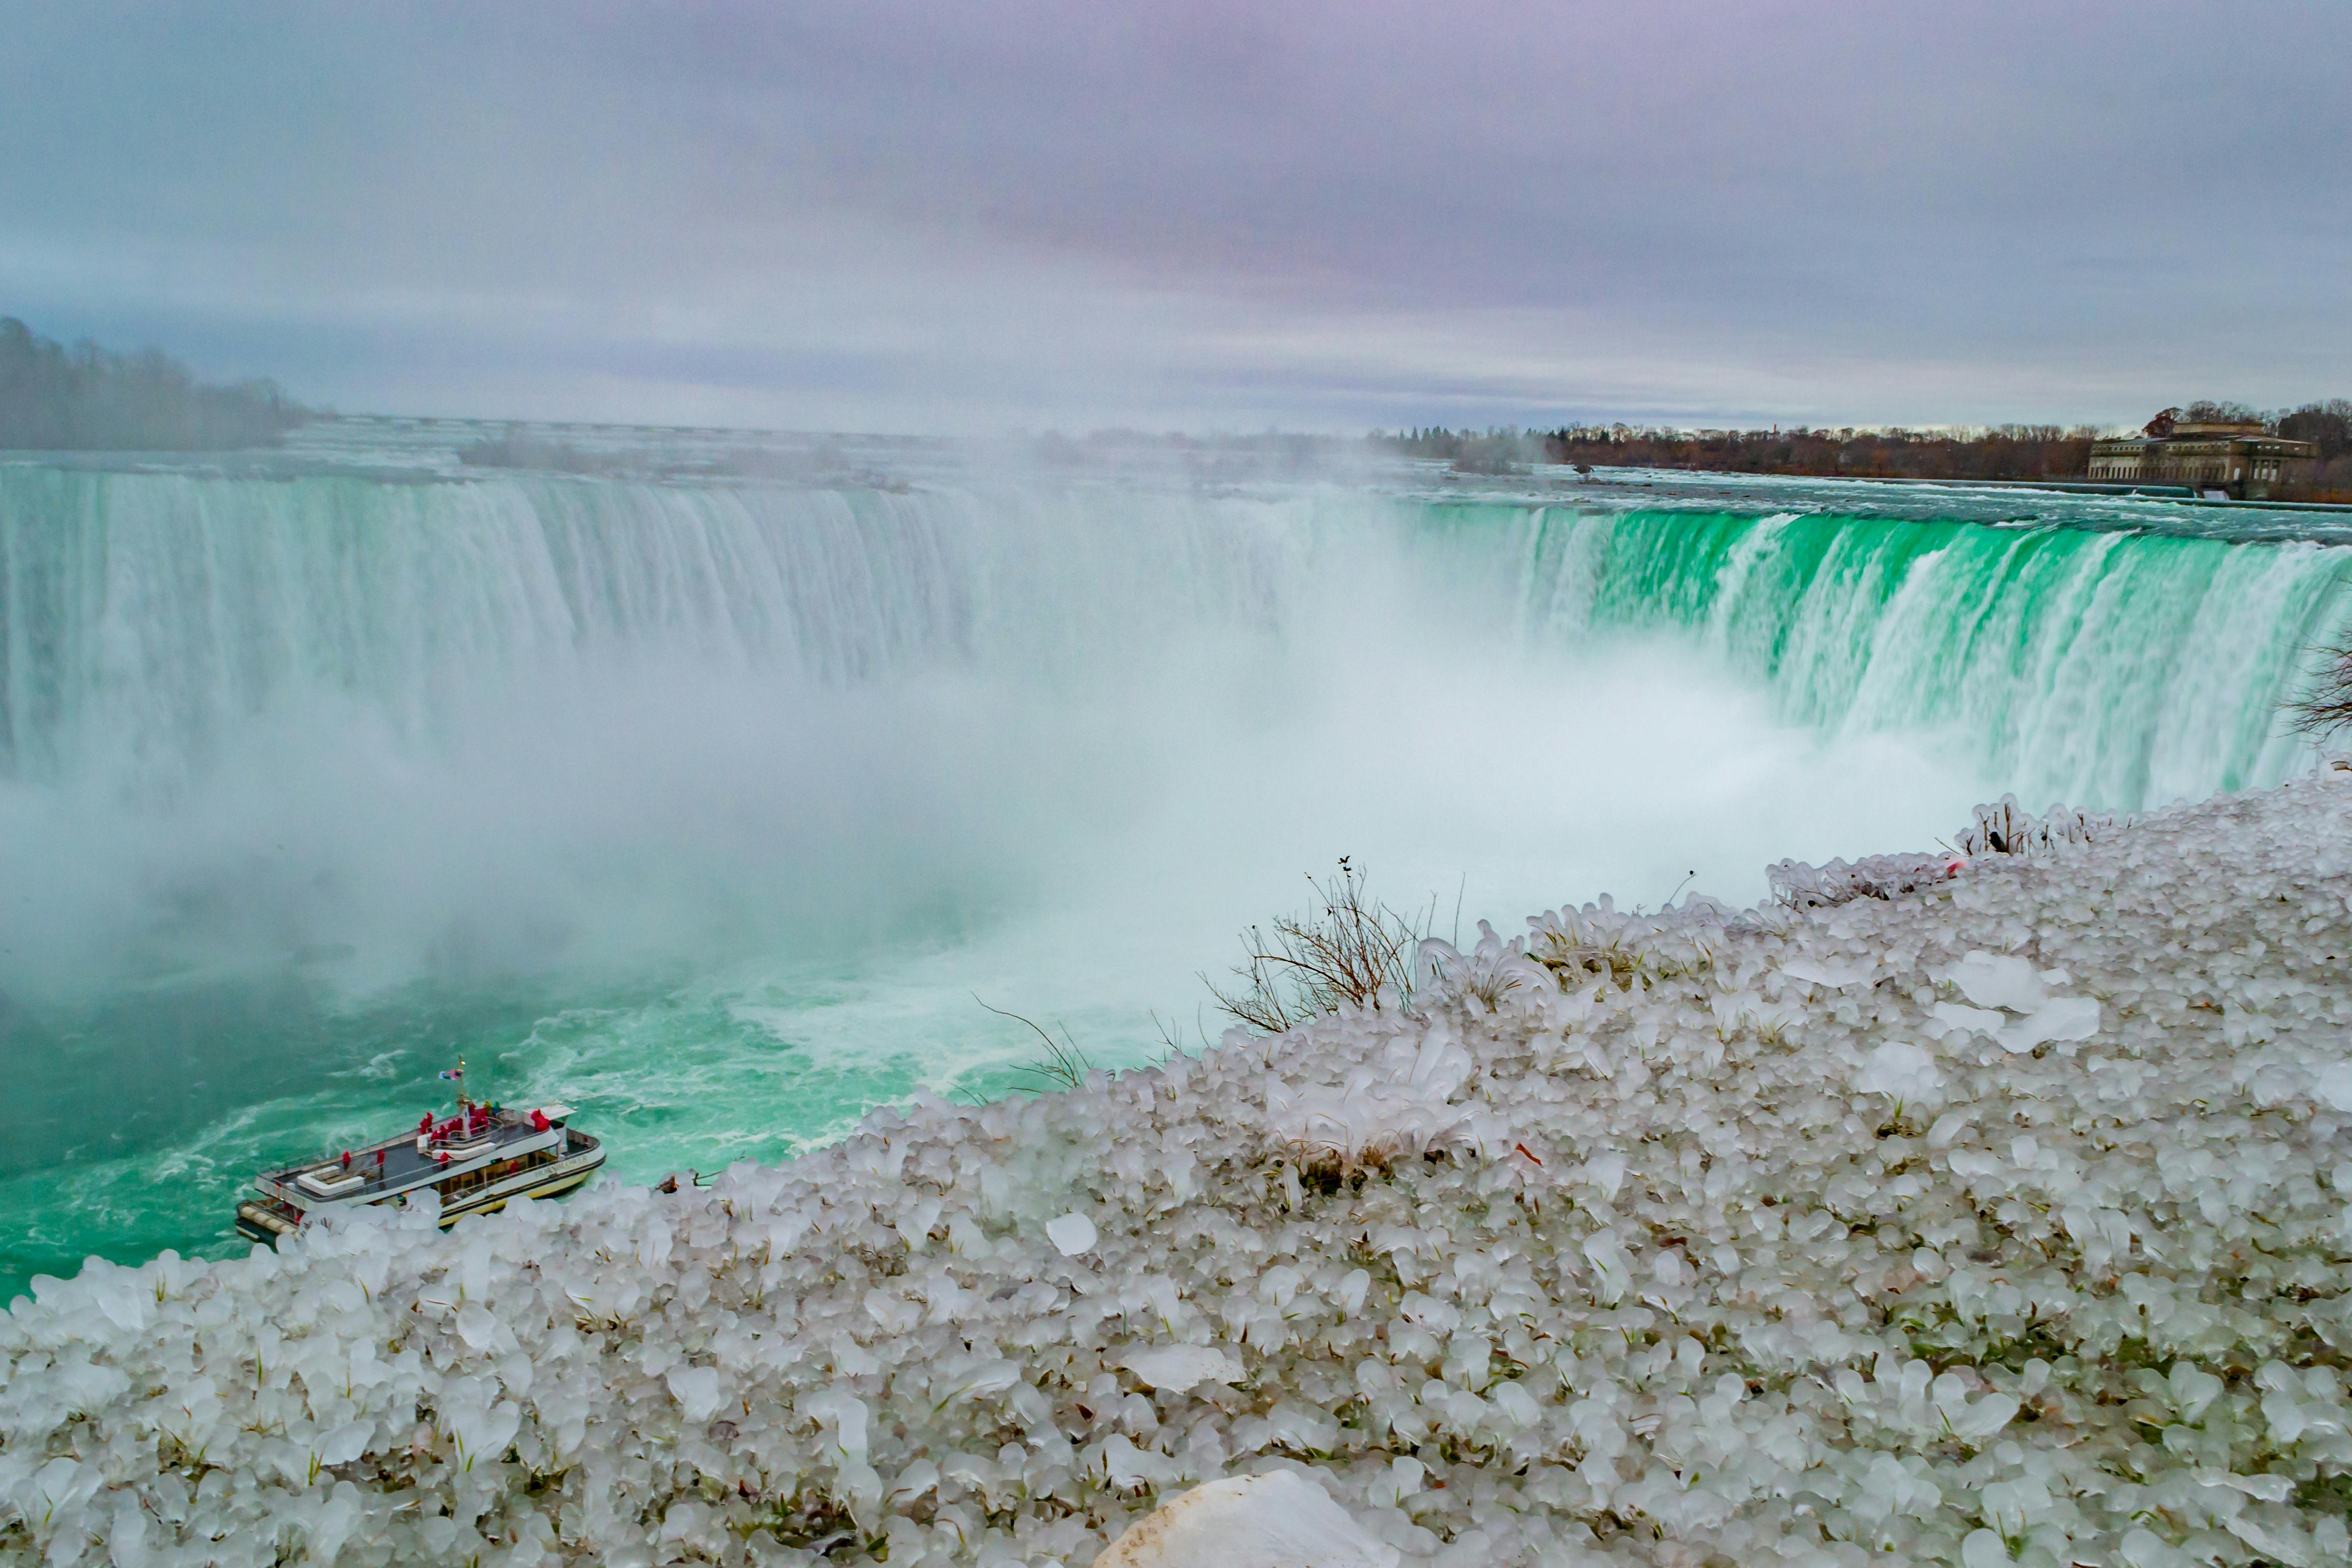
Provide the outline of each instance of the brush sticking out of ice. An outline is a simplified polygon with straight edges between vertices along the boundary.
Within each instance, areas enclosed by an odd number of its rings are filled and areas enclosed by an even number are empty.
[[[1662,916],[1564,909],[1468,950],[1426,944],[1414,1011],[1357,1014],[980,1110],[921,1097],[833,1149],[671,1194],[614,1186],[437,1231],[427,1214],[358,1215],[234,1262],[91,1263],[0,1315],[0,1563],[72,1564],[1388,1564],[1415,1568],[1903,1563],[2129,1568],[2346,1563],[2352,1452],[2352,773],[2127,822],[1987,807],[1953,857],[1881,857],[1834,871],[1776,868],[1785,901],[1744,914],[1697,899]]]

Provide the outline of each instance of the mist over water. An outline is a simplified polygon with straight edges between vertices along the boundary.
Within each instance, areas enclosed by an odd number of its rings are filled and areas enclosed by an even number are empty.
[[[1064,1023],[1099,1065],[1156,1050],[1155,1015],[1197,1042],[1202,972],[1230,962],[1236,928],[1302,902],[1307,875],[1352,855],[1388,900],[1468,925],[1601,895],[1654,905],[1684,884],[1742,901],[1760,895],[1767,861],[1927,846],[1990,795],[2126,808],[2278,779],[2304,760],[2270,719],[2308,646],[2336,625],[2340,549],[1779,512],[1451,503],[1358,486],[1214,492],[1036,479],[854,491],[531,478],[401,483],[342,475],[240,479],[16,466],[0,469],[0,1044],[30,1114],[0,1156],[0,1286],[81,1256],[221,1247],[234,1190],[260,1164],[375,1136],[438,1098],[431,1076],[459,1050],[498,1099],[569,1098],[614,1150],[614,1180],[782,1154],[915,1088],[1003,1093],[1034,1042],[973,1000]]]

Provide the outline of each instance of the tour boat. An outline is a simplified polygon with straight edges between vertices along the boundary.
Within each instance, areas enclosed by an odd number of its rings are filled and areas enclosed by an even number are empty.
[[[445,1119],[427,1113],[411,1132],[325,1159],[261,1174],[253,1182],[256,1194],[238,1205],[236,1229],[251,1239],[272,1245],[321,1213],[404,1201],[428,1189],[438,1196],[440,1226],[446,1227],[467,1215],[495,1212],[517,1196],[555,1197],[593,1179],[606,1157],[599,1141],[567,1125],[572,1108],[559,1103],[521,1110],[469,1101],[460,1091],[458,1111]],[[460,1068],[440,1076],[463,1082]]]

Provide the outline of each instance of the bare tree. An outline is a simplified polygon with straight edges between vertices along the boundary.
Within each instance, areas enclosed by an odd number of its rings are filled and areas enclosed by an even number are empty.
[[[2322,649],[2323,664],[2309,691],[2285,707],[2293,732],[2318,741],[2352,723],[2352,635]]]

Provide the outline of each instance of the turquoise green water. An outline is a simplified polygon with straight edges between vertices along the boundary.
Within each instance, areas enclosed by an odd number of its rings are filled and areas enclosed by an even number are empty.
[[[2164,535],[1811,516],[1656,512],[1545,524],[1530,555],[1538,605],[1560,584],[1592,595],[1589,615],[1538,615],[1538,629],[1643,626],[1680,632],[1770,687],[1778,710],[1800,724],[1839,731],[1949,731],[2036,806],[2054,801],[2128,808],[2278,781],[2304,753],[2275,721],[2331,624],[2345,563],[2342,550],[2302,542],[2247,546]]]
[[[1226,962],[1238,927],[1299,901],[1303,875],[1352,854],[1391,898],[1498,921],[1606,890],[1653,904],[1679,884],[1753,899],[1767,861],[1921,846],[1993,794],[2125,808],[2277,780],[2305,761],[2273,714],[2339,616],[2344,552],[2315,543],[1823,513],[1465,504],[1331,488],[1223,496],[1040,483],[837,492],[517,478],[465,482],[114,473],[0,466],[0,1055],[12,1111],[0,1152],[0,1296],[84,1257],[226,1250],[235,1192],[257,1169],[413,1122],[456,1056],[501,1100],[568,1099],[613,1149],[616,1181],[785,1155],[918,1089],[984,1097],[1020,1089],[1035,1042],[982,1002],[1061,1024],[1103,1066],[1216,1033],[1197,974]]]
[[[16,1106],[43,1112],[19,1121],[0,1180],[9,1287],[19,1288],[35,1273],[69,1271],[91,1250],[117,1258],[242,1249],[221,1227],[239,1189],[264,1161],[290,1159],[386,1135],[421,1109],[447,1103],[436,1070],[463,1058],[476,1092],[529,1103],[566,1097],[614,1147],[613,1177],[645,1182],[698,1168],[710,1173],[740,1158],[772,1163],[852,1126],[870,1106],[941,1079],[917,1043],[846,1060],[827,1049],[826,1032],[752,1021],[746,1007],[819,1015],[835,997],[772,988],[719,1000],[685,986],[458,988],[424,980],[357,1005],[332,1005],[302,985],[240,979],[86,1012],[16,1016],[6,1034]],[[982,1015],[968,1029],[974,1055],[953,1075],[962,1093],[992,1096],[1032,1087],[1011,1054],[1018,1041],[991,1038]]]

